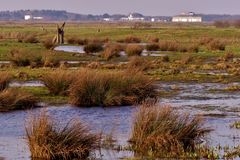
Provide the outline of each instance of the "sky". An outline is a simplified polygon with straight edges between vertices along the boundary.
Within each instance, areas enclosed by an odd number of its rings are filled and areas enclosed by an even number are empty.
[[[64,10],[77,13],[88,14],[102,14],[106,13],[113,14],[118,13],[123,14],[127,14],[133,12],[138,12],[147,15],[165,16],[170,16],[178,14],[182,12],[192,11],[196,13],[215,14],[240,14],[240,0],[1,0],[0,10],[4,11],[9,10],[32,9],[45,9]]]

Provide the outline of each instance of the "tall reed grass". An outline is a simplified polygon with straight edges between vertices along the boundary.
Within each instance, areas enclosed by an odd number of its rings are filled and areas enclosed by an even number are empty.
[[[49,74],[43,75],[44,76],[40,79],[44,82],[45,85],[48,89],[51,94],[56,95],[67,95],[68,93],[69,87],[72,83],[74,80],[74,74],[69,73],[65,71],[64,71],[59,70],[52,73],[47,73]]]
[[[143,51],[143,47],[138,45],[128,45],[126,48],[126,52],[128,56],[140,56]]]
[[[26,136],[27,142],[31,152],[31,157],[34,159],[64,160],[75,159],[82,159],[82,160],[86,159],[90,156],[91,152],[98,148],[99,140],[99,136],[90,132],[90,131],[86,125],[79,121],[71,121],[62,126],[54,119],[49,117],[46,112],[42,112],[37,116],[31,117],[26,126]]]
[[[37,106],[37,98],[31,94],[27,92],[14,88],[9,88],[11,89],[2,90],[4,91],[0,92],[0,111],[9,111],[14,110],[29,109]]]
[[[12,75],[6,72],[0,72],[0,91],[1,91],[7,88],[9,84],[12,79]]]
[[[187,152],[195,152],[196,147],[198,143],[196,142],[201,138],[202,138],[211,131],[209,128],[204,127],[203,119],[199,117],[190,117],[188,114],[180,113],[175,110],[169,106],[160,106],[153,103],[144,103],[139,109],[134,118],[132,134],[130,141],[133,150],[138,154],[147,156],[151,155],[158,158],[164,158],[169,157],[174,158],[181,157],[181,155],[186,155]]]
[[[89,70],[82,70],[75,76],[79,78],[70,86],[70,103],[77,106],[111,106],[130,105],[141,102],[148,98],[156,98],[157,94],[152,80],[148,78],[141,73],[136,73],[112,72],[108,73]]]

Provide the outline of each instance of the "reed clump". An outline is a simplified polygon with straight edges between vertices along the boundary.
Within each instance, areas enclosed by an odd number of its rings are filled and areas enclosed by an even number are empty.
[[[42,56],[41,54],[28,51],[21,49],[12,49],[9,54],[10,55],[8,55],[11,62],[14,66],[30,66],[31,64],[34,65],[41,66],[43,64],[42,60]]]
[[[145,71],[151,68],[153,66],[151,65],[152,63],[144,57],[134,56],[129,58],[129,63],[127,65],[127,69],[131,71],[131,70],[144,71]]]
[[[226,47],[227,44],[225,44],[227,43],[222,40],[215,39],[211,41],[208,45],[208,49],[213,50],[217,50],[224,51]]]
[[[103,51],[103,47],[102,44],[98,43],[91,43],[84,46],[84,51],[87,53],[97,53]]]
[[[78,79],[75,80],[75,81],[70,87],[69,93],[70,97],[70,103],[74,105],[82,107],[99,106],[115,106],[130,105],[141,102],[149,98],[156,98],[157,96],[155,88],[152,80],[148,78],[138,71],[138,73],[112,72],[104,73],[106,72],[99,72],[91,70],[81,70],[77,75]]]
[[[6,72],[0,72],[0,91],[2,91],[7,88],[9,84],[13,77],[12,75]]]
[[[139,155],[146,156],[150,155],[157,158],[179,158],[188,155],[188,153],[197,153],[197,141],[203,137],[211,131],[209,128],[204,127],[203,120],[199,117],[191,117],[187,114],[178,113],[178,112],[169,106],[160,106],[153,103],[143,103],[136,114],[133,124],[133,128],[132,135],[130,141],[133,150]]]
[[[43,75],[44,76],[40,79],[44,82],[45,85],[48,89],[51,94],[56,95],[60,95],[64,96],[68,95],[69,86],[71,85],[74,80],[74,74],[72,74],[68,72],[59,70],[60,71],[57,71]]]
[[[139,37],[133,36],[128,36],[123,39],[116,40],[118,41],[116,42],[123,43],[141,43],[141,39]]]
[[[73,159],[86,159],[90,156],[91,152],[98,148],[99,140],[99,136],[95,134],[91,133],[87,126],[80,121],[79,120],[67,122],[64,126],[60,125],[57,121],[49,117],[46,112],[42,112],[37,116],[31,118],[26,126],[26,136],[27,142],[31,152],[31,157],[34,159],[47,159],[56,160],[60,159],[64,160]]]
[[[143,51],[143,47],[138,45],[128,45],[126,48],[126,52],[128,56],[140,56]]]
[[[31,94],[27,92],[14,88],[9,88],[11,89],[6,89],[1,92],[0,93],[0,111],[4,112],[5,111],[18,110],[25,109],[29,109],[37,106],[37,98]]]
[[[159,44],[157,43],[150,43],[152,44],[148,44],[146,47],[146,50],[149,51],[158,51],[159,49]]]
[[[55,45],[51,39],[46,39],[48,40],[43,41],[43,46],[47,49],[52,49],[56,46]]]
[[[119,53],[123,50],[123,46],[116,44],[109,44],[111,45],[107,45],[105,48],[105,49],[102,54],[102,57],[106,59],[107,60],[109,60],[115,57],[119,57],[120,55]]]

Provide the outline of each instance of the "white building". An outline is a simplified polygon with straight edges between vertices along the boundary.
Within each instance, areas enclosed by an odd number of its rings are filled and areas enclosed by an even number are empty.
[[[30,15],[25,15],[24,18],[26,20],[28,20],[32,19],[32,16]]]
[[[202,22],[202,17],[197,15],[193,12],[189,12],[187,13],[182,13],[179,15],[172,17],[172,22],[190,22],[197,23]]]
[[[25,15],[24,18],[24,20],[28,21],[29,20],[43,20],[43,17],[34,17],[31,15]]]
[[[142,17],[134,17],[133,14],[131,14],[127,17],[120,18],[122,19],[120,20],[127,21],[144,21],[144,18]]]

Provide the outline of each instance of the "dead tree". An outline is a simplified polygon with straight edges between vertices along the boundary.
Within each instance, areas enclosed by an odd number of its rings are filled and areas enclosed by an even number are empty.
[[[57,35],[54,37],[53,42],[55,44],[64,44],[64,33],[65,21],[60,28],[58,24],[57,27]]]

